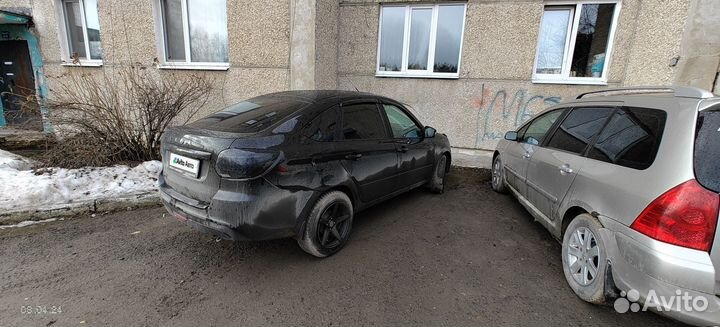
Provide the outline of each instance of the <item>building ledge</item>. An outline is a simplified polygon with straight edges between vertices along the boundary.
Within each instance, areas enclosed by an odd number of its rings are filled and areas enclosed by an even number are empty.
[[[423,79],[452,79],[456,80],[459,79],[459,75],[455,74],[403,74],[381,73],[376,73],[374,77],[385,78],[400,78]]]
[[[559,79],[555,80],[543,79],[532,79],[532,84],[548,84],[571,85],[586,85],[607,86],[609,82],[602,80],[590,79],[584,80],[586,79]]]
[[[162,64],[158,66],[159,69],[168,70],[195,70],[218,71],[225,71],[229,70],[230,66],[229,64],[214,65],[192,64]]]
[[[61,63],[61,66],[68,67],[102,67],[104,62],[100,61],[82,61],[79,63],[71,63],[65,62]]]
[[[451,148],[452,156],[452,165],[461,167],[472,168],[490,169],[492,165],[493,150],[475,149],[453,147]]]

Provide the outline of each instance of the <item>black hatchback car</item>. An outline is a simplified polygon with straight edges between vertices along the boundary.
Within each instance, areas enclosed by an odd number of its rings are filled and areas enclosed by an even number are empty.
[[[170,213],[194,227],[226,239],[239,240],[261,240],[294,237],[305,251],[318,257],[326,257],[339,251],[349,239],[354,214],[375,204],[417,187],[425,185],[434,192],[442,193],[451,158],[448,138],[431,127],[422,125],[402,104],[387,98],[365,93],[345,91],[290,91],[264,95],[241,102],[187,125],[168,129],[162,139],[163,170],[159,182],[161,199]]]

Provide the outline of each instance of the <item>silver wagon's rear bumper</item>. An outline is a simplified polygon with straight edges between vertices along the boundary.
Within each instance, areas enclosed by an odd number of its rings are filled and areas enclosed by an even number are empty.
[[[602,233],[612,267],[613,278],[617,287],[624,292],[635,290],[639,293],[641,306],[683,322],[699,326],[720,326],[720,298],[714,294],[715,276],[715,268],[710,258],[709,253],[672,245],[652,239],[612,220],[600,218],[606,228]],[[708,305],[703,309],[703,302]]]

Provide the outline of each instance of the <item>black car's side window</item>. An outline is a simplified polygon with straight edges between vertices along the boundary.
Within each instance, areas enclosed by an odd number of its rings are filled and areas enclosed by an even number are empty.
[[[304,127],[303,134],[305,142],[309,140],[320,142],[330,142],[335,141],[336,133],[338,126],[339,107],[335,106],[322,112],[314,118]]]
[[[422,129],[400,108],[391,104],[383,104],[383,107],[389,121],[394,138],[420,139],[422,135]]]
[[[364,103],[360,104],[342,105],[343,118],[342,133],[345,140],[365,139],[381,139],[386,137],[386,129],[381,115],[376,104],[372,103]]]
[[[552,136],[547,144],[547,148],[554,148],[578,154],[582,154],[590,143],[601,130],[612,113],[615,108],[574,108],[565,118]]]
[[[540,145],[543,141],[545,136],[555,123],[560,116],[564,113],[565,109],[561,109],[545,113],[531,122],[525,129],[522,134],[521,142],[536,145]]]
[[[663,110],[639,108],[622,108],[615,113],[600,135],[588,154],[589,158],[608,162],[635,169],[646,169],[654,162],[663,134],[667,115]]]

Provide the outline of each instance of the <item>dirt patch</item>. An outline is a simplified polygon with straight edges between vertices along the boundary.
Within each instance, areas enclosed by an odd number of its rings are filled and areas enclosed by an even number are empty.
[[[678,326],[674,322],[650,313],[617,314],[612,307],[590,305],[578,299],[568,287],[562,273],[559,244],[513,198],[491,192],[487,171],[452,169],[445,194],[437,195],[418,189],[358,214],[350,243],[338,255],[319,260],[302,252],[293,239],[264,242],[216,242],[212,236],[199,233],[167,215],[162,208],[125,211],[103,216],[79,218],[18,229],[0,231],[0,326],[78,326],[82,320],[88,325],[167,325],[198,326],[215,325],[280,326],[359,325],[450,326],[577,326]],[[22,314],[24,306],[62,306],[61,314]]]

